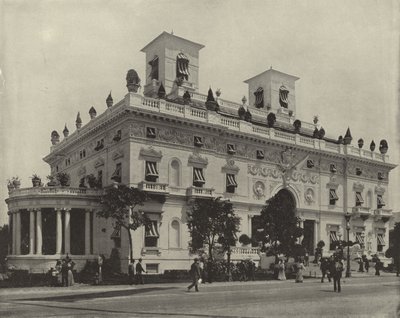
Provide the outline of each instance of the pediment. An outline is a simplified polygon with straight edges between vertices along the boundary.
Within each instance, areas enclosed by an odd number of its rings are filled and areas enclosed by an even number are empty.
[[[97,168],[104,165],[105,164],[104,159],[100,157],[101,158],[98,158],[95,162],[94,167]]]
[[[123,151],[121,150],[116,150],[112,155],[112,159],[115,160],[123,157],[124,155]]]
[[[384,187],[380,186],[376,186],[375,189],[375,193],[381,195],[383,195],[384,194],[386,189]]]
[[[162,152],[161,151],[157,151],[153,148],[151,147],[147,147],[149,148],[141,148],[139,154],[140,158],[147,161],[161,161],[162,156]]]
[[[239,167],[235,165],[235,161],[232,159],[228,159],[226,164],[222,167],[222,172],[225,173],[237,174],[238,173],[240,169]]]
[[[189,156],[188,163],[193,166],[197,166],[204,167],[208,165],[208,159],[199,155],[200,154],[192,154]]]

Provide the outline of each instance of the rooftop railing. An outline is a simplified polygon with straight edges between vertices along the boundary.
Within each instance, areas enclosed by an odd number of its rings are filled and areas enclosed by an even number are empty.
[[[37,196],[59,195],[74,196],[80,196],[84,195],[89,196],[99,196],[103,194],[103,190],[99,189],[93,189],[79,188],[67,187],[56,186],[52,187],[38,187],[24,188],[14,189],[9,192],[9,197],[11,198],[15,197],[32,195]]]

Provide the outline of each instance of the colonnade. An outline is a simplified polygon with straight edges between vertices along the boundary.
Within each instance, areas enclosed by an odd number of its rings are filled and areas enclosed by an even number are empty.
[[[54,211],[56,215],[56,245],[55,254],[71,254],[71,208],[55,208]],[[43,245],[42,211],[40,208],[39,208],[28,209],[29,217],[29,255],[42,255]],[[13,255],[21,255],[21,237],[23,236],[21,222],[21,210],[9,211],[9,222],[12,229],[12,243],[10,253]],[[85,255],[93,254],[92,248],[93,236],[91,222],[93,210],[84,210],[85,216]],[[64,211],[64,234],[63,231],[62,212]],[[62,250],[63,243],[64,241],[64,250]]]

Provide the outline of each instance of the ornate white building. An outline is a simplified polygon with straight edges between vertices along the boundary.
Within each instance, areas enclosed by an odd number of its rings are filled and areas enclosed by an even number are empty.
[[[199,52],[204,46],[164,32],[142,49],[146,56],[146,70],[143,94],[137,93],[141,79],[133,69],[129,71],[127,77],[128,92],[123,100],[113,105],[111,94],[107,99],[107,109],[97,116],[95,108],[90,109],[91,121],[83,125],[78,113],[75,131],[70,134],[65,126],[63,141],[57,132],[52,132],[52,144],[50,152],[44,159],[50,166],[53,175],[64,171],[71,176],[70,187],[52,186],[10,189],[7,201],[12,239],[8,261],[19,268],[28,268],[34,271],[46,270],[55,265],[55,260],[68,253],[81,269],[87,259],[96,259],[98,254],[109,255],[112,248],[120,248],[124,269],[128,264],[129,246],[126,230],[114,229],[112,220],[106,220],[96,217],[96,212],[100,207],[99,198],[103,187],[119,182],[158,194],[159,200],[152,200],[139,208],[152,219],[152,225],[132,232],[134,258],[142,257],[149,273],[160,273],[168,269],[187,269],[190,263],[188,248],[189,236],[186,224],[186,213],[194,197],[221,197],[231,200],[241,220],[241,233],[252,235],[252,218],[258,215],[266,199],[281,191],[287,191],[295,202],[304,230],[303,243],[312,254],[319,239],[326,243],[325,251],[336,239],[347,239],[345,213],[351,213],[350,239],[363,245],[367,254],[383,253],[388,245],[389,221],[393,213],[387,208],[389,171],[396,166],[388,161],[386,141],[382,142],[378,152],[373,144],[366,150],[361,139],[354,147],[349,129],[344,138],[327,138],[324,131],[312,123],[302,122],[296,118],[295,82],[299,78],[271,69],[245,81],[248,85],[248,99],[244,98],[240,104],[220,98],[220,92],[216,92],[215,100],[198,92]],[[248,256],[257,257],[257,248],[246,249],[238,246],[233,249],[233,259]],[[95,176],[96,182],[87,181]]]

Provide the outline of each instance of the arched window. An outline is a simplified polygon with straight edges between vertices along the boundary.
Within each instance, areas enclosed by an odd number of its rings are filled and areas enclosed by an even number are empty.
[[[169,185],[172,186],[180,186],[180,164],[178,160],[173,160],[170,165],[169,180]]]
[[[178,220],[174,220],[171,222],[170,235],[170,247],[173,248],[179,248],[180,246],[180,223]]]

